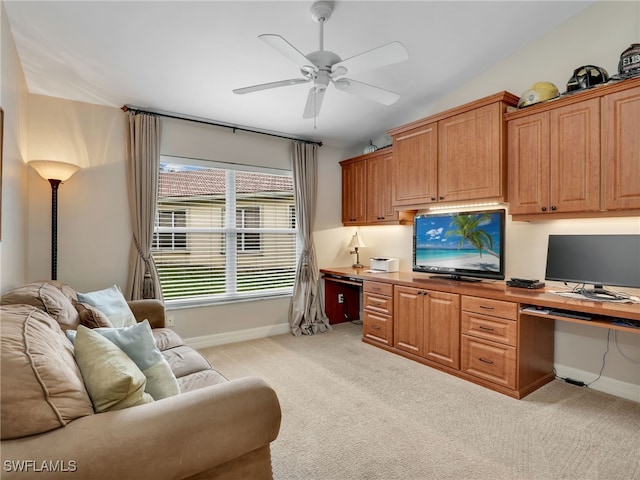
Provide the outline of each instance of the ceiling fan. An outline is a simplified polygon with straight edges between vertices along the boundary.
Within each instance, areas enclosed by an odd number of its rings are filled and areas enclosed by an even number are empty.
[[[318,1],[313,4],[310,11],[312,17],[320,26],[319,50],[304,55],[280,35],[270,34],[259,35],[259,38],[298,65],[303,77],[249,86],[232,90],[237,94],[244,94],[268,89],[313,82],[313,86],[309,92],[302,118],[314,118],[318,116],[327,87],[331,83],[338,89],[348,93],[356,94],[386,105],[392,105],[400,96],[396,93],[345,77],[347,73],[352,74],[385,66],[403,61],[408,59],[408,52],[405,46],[396,41],[364,52],[343,60],[337,54],[323,49],[323,25],[331,17],[334,2]]]

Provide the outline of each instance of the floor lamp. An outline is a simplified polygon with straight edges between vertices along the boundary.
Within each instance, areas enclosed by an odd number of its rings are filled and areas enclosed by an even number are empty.
[[[49,181],[52,191],[51,233],[51,280],[57,280],[57,200],[58,188],[61,183],[67,180],[76,172],[81,168],[79,166],[63,162],[48,160],[34,160],[28,162],[39,174],[43,178]]]

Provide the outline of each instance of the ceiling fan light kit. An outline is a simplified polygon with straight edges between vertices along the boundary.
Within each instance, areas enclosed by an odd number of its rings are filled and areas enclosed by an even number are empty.
[[[364,52],[344,60],[334,52],[323,50],[323,25],[331,16],[333,9],[333,2],[319,1],[311,6],[311,18],[320,25],[319,49],[306,55],[302,53],[280,35],[270,34],[259,35],[260,39],[298,65],[303,77],[260,84],[233,90],[235,94],[245,94],[268,89],[314,82],[309,92],[302,118],[314,118],[318,116],[327,87],[332,83],[338,90],[361,96],[385,105],[390,105],[399,99],[399,95],[390,91],[348,78],[337,78],[342,76],[394,64],[408,59],[408,50],[399,42],[393,42]]]

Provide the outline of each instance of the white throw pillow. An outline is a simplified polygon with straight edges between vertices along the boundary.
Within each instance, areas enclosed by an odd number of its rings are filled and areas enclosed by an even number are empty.
[[[106,315],[111,323],[115,327],[121,327],[132,326],[136,324],[136,320],[126,300],[118,287],[115,285],[111,287],[103,290],[87,293],[77,293],[78,300],[79,302],[88,304],[96,308]]]

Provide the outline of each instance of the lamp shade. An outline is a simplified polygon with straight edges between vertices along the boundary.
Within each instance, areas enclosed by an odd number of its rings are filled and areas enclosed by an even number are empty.
[[[358,248],[363,247],[367,247],[359,236],[357,231],[352,237],[350,242],[348,246],[349,248],[353,248],[358,247]]]
[[[62,182],[67,180],[81,168],[76,165],[64,162],[49,160],[32,160],[27,163],[34,168],[38,172],[40,176],[47,180],[58,180]]]

